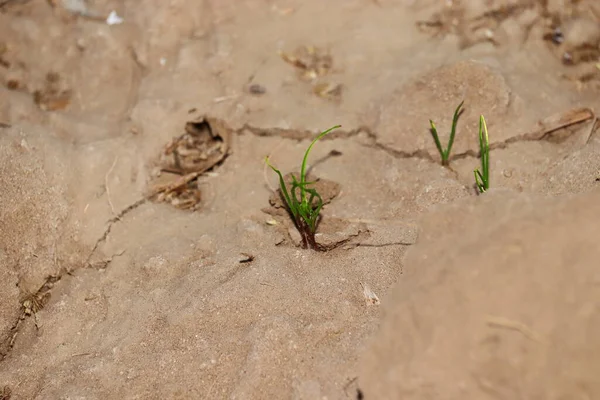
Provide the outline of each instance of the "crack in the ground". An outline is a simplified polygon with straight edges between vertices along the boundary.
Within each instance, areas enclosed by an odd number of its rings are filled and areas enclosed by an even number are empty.
[[[7,338],[4,338],[0,344],[0,362],[4,360],[14,345],[16,339],[20,330],[21,324],[29,317],[33,316],[36,329],[39,329],[36,313],[43,308],[48,302],[51,290],[55,283],[61,280],[63,273],[61,273],[47,277],[45,281],[39,289],[34,293],[28,293],[20,299],[20,307],[21,311],[19,317],[9,330],[9,334]]]
[[[489,151],[508,148],[510,144],[547,140],[557,131],[573,126],[582,125],[591,120],[593,124],[592,128],[588,136],[593,135],[597,124],[597,119],[591,109],[588,108],[572,109],[563,114],[551,116],[539,122],[540,128],[536,130],[511,137],[501,142],[494,142],[489,145]],[[439,162],[425,149],[420,149],[410,152],[395,149],[377,141],[377,134],[362,126],[360,130],[368,135],[371,142],[365,146],[382,150],[396,158],[409,159],[414,158],[427,160],[435,163]],[[471,149],[460,153],[453,154],[449,157],[449,161],[457,160],[471,157],[476,158],[480,158],[480,152]],[[589,142],[589,138],[585,142]]]
[[[287,128],[261,128],[249,124],[245,124],[241,128],[236,130],[235,133],[240,134],[247,132],[258,137],[277,137],[297,141],[301,141],[315,138],[315,131]],[[352,130],[336,129],[320,140],[326,140],[345,139],[353,137],[363,132],[370,136],[371,134],[370,129],[366,127],[361,126]]]
[[[91,260],[101,243],[103,243],[107,238],[112,229],[113,225],[118,222],[127,214],[143,204],[148,201],[149,197],[145,197],[139,200],[138,200],[125,208],[114,217],[109,220],[107,227],[104,232],[102,236],[97,240],[85,261],[84,266],[91,265]]]
[[[395,246],[411,246],[415,244],[414,242],[407,242],[401,241],[399,242],[394,242],[379,244],[357,243],[355,243],[353,247],[364,247],[379,248]]]
[[[509,147],[509,145],[517,143],[540,141],[545,140],[549,140],[553,133],[559,130],[567,127],[585,123],[590,119],[594,118],[593,113],[590,118],[579,121],[575,121],[568,124],[563,125],[550,128],[543,128],[533,132],[526,133],[511,137],[501,142],[496,142],[489,144],[490,151],[498,149],[505,149]],[[451,161],[471,157],[476,158],[480,157],[480,153],[473,150],[468,150],[464,152],[452,155],[449,159]]]
[[[0,342],[0,362],[6,358],[13,347],[20,330],[21,325],[26,318],[34,316],[36,328],[38,327],[36,313],[45,306],[51,293],[54,284],[61,280],[65,273],[71,275],[79,268],[72,270],[61,269],[56,275],[50,275],[36,292],[28,294],[20,301],[21,312],[17,320],[10,329],[8,337],[4,339]],[[102,269],[106,268],[112,261],[114,257],[122,255],[124,250],[106,259],[95,262],[90,261],[101,244],[105,242],[112,229],[113,225],[118,222],[127,214],[146,202],[150,197],[145,197],[128,206],[108,221],[108,224],[102,236],[96,241],[89,254],[82,266],[83,268],[90,267],[88,268]]]
[[[587,108],[572,109],[563,115],[552,116],[540,122],[541,128],[534,131],[511,137],[503,141],[490,144],[490,150],[503,149],[514,143],[546,140],[555,132],[564,128],[585,123],[592,119],[592,128],[589,134],[590,138],[597,128],[598,122],[593,111]],[[62,270],[56,275],[49,276],[41,287],[33,294],[28,294],[20,303],[21,312],[19,317],[10,329],[9,336],[0,342],[0,362],[6,358],[13,346],[23,321],[27,318],[32,316],[36,319],[36,313],[44,307],[54,284],[62,279],[64,273],[71,274],[76,270]],[[437,163],[433,156],[425,149],[420,149],[410,152],[399,150],[378,142],[377,134],[367,126],[359,126],[358,128],[347,130],[338,129],[323,139],[331,140],[352,138],[362,133],[366,134],[368,141],[364,146],[381,150],[396,158],[409,159],[421,159]],[[108,238],[113,226],[129,213],[148,201],[155,193],[150,193],[127,207],[110,219],[104,232],[92,248],[82,267],[97,267],[106,268],[114,256],[95,263],[90,262],[100,245]],[[234,133],[241,134],[247,132],[258,137],[278,137],[298,141],[314,138],[315,132],[304,130],[277,128],[261,128],[246,124]],[[371,245],[358,243],[351,243],[352,247],[367,247],[408,246],[414,243],[398,242]],[[450,157],[450,161],[471,157],[475,158],[480,156],[479,152],[471,150],[455,154]],[[334,249],[348,243],[353,236],[335,245]],[[355,237],[361,236],[359,232]],[[37,318],[35,322],[37,328]]]
[[[490,150],[504,149],[515,143],[548,140],[555,132],[565,128],[586,123],[591,120],[595,122],[597,120],[593,111],[588,108],[575,108],[564,113],[556,114],[541,120],[538,129],[511,137],[501,142],[494,142],[490,144]],[[377,133],[368,126],[362,125],[354,129],[348,130],[338,129],[326,136],[321,140],[349,139],[363,133],[367,136],[368,140],[363,146],[383,151],[395,158],[404,159],[421,159],[436,163],[440,162],[426,149],[419,149],[412,151],[404,151],[379,142]],[[259,137],[276,137],[298,141],[314,139],[315,132],[308,130],[302,130],[287,128],[262,128],[253,126],[248,123],[234,133],[241,134],[247,132]],[[475,158],[480,157],[479,151],[469,149],[461,153],[455,153],[450,156],[449,161],[462,159],[470,157]],[[595,131],[594,126],[589,134],[592,135]]]

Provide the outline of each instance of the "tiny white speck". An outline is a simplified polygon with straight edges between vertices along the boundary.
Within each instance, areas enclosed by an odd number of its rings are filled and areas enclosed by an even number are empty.
[[[109,25],[115,25],[122,24],[124,21],[123,17],[122,19],[113,9],[109,15],[106,20],[106,23]]]

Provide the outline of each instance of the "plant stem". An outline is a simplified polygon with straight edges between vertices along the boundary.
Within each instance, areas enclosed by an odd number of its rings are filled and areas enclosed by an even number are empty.
[[[463,99],[456,109],[453,117],[453,121],[449,140],[448,145],[445,156],[446,164],[447,165],[453,144],[455,136],[457,124],[459,117],[461,113],[461,109],[464,103]]]

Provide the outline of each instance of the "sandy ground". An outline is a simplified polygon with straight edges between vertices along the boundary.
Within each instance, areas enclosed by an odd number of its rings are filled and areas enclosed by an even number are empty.
[[[600,136],[594,110],[600,109],[600,8],[595,1],[416,1],[366,0],[298,1],[218,0],[130,1],[0,0],[0,399],[600,399],[600,299],[599,250],[600,224]],[[337,123],[343,127],[316,145],[309,160],[312,174],[332,184],[331,201],[324,209],[316,240],[336,248],[323,252],[302,249],[288,216],[269,202],[278,179],[263,163],[266,154],[284,172],[297,171],[309,138]],[[141,201],[157,187],[160,155],[172,139],[184,134],[189,126],[219,135],[208,166],[187,187],[195,211],[173,206],[184,197]],[[487,119],[491,144],[491,190],[478,196],[472,171],[479,166],[477,126],[480,113]],[[455,106],[465,100],[449,167],[442,167],[428,128],[433,118],[445,142]],[[124,21],[110,26],[105,19],[113,9]]]

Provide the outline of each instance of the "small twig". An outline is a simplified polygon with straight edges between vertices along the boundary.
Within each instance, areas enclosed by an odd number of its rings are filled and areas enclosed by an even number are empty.
[[[77,354],[72,354],[71,357],[75,357],[84,356],[92,355],[92,353],[75,353]]]
[[[243,257],[237,262],[242,263],[249,263],[255,260],[255,256],[249,253],[243,252],[239,254]]]
[[[200,176],[204,171],[199,171],[195,172],[192,172],[177,178],[174,182],[155,186],[146,197],[146,199],[150,199],[157,195],[162,193],[166,195],[167,194],[176,190],[186,185],[193,180]]]
[[[218,104],[219,103],[236,99],[237,98],[241,96],[238,94],[232,94],[234,95],[229,95],[217,97],[213,99],[213,102]]]
[[[594,136],[596,132],[600,127],[600,119],[599,119],[596,117],[595,116],[593,123],[591,124],[591,128],[586,140],[586,145],[590,143]]]
[[[111,167],[105,176],[105,188],[109,205],[110,205],[111,211],[113,215],[116,215],[115,209],[113,204],[111,200],[110,191],[108,181],[110,173],[111,174],[115,167],[118,160],[118,156],[116,156]]]

